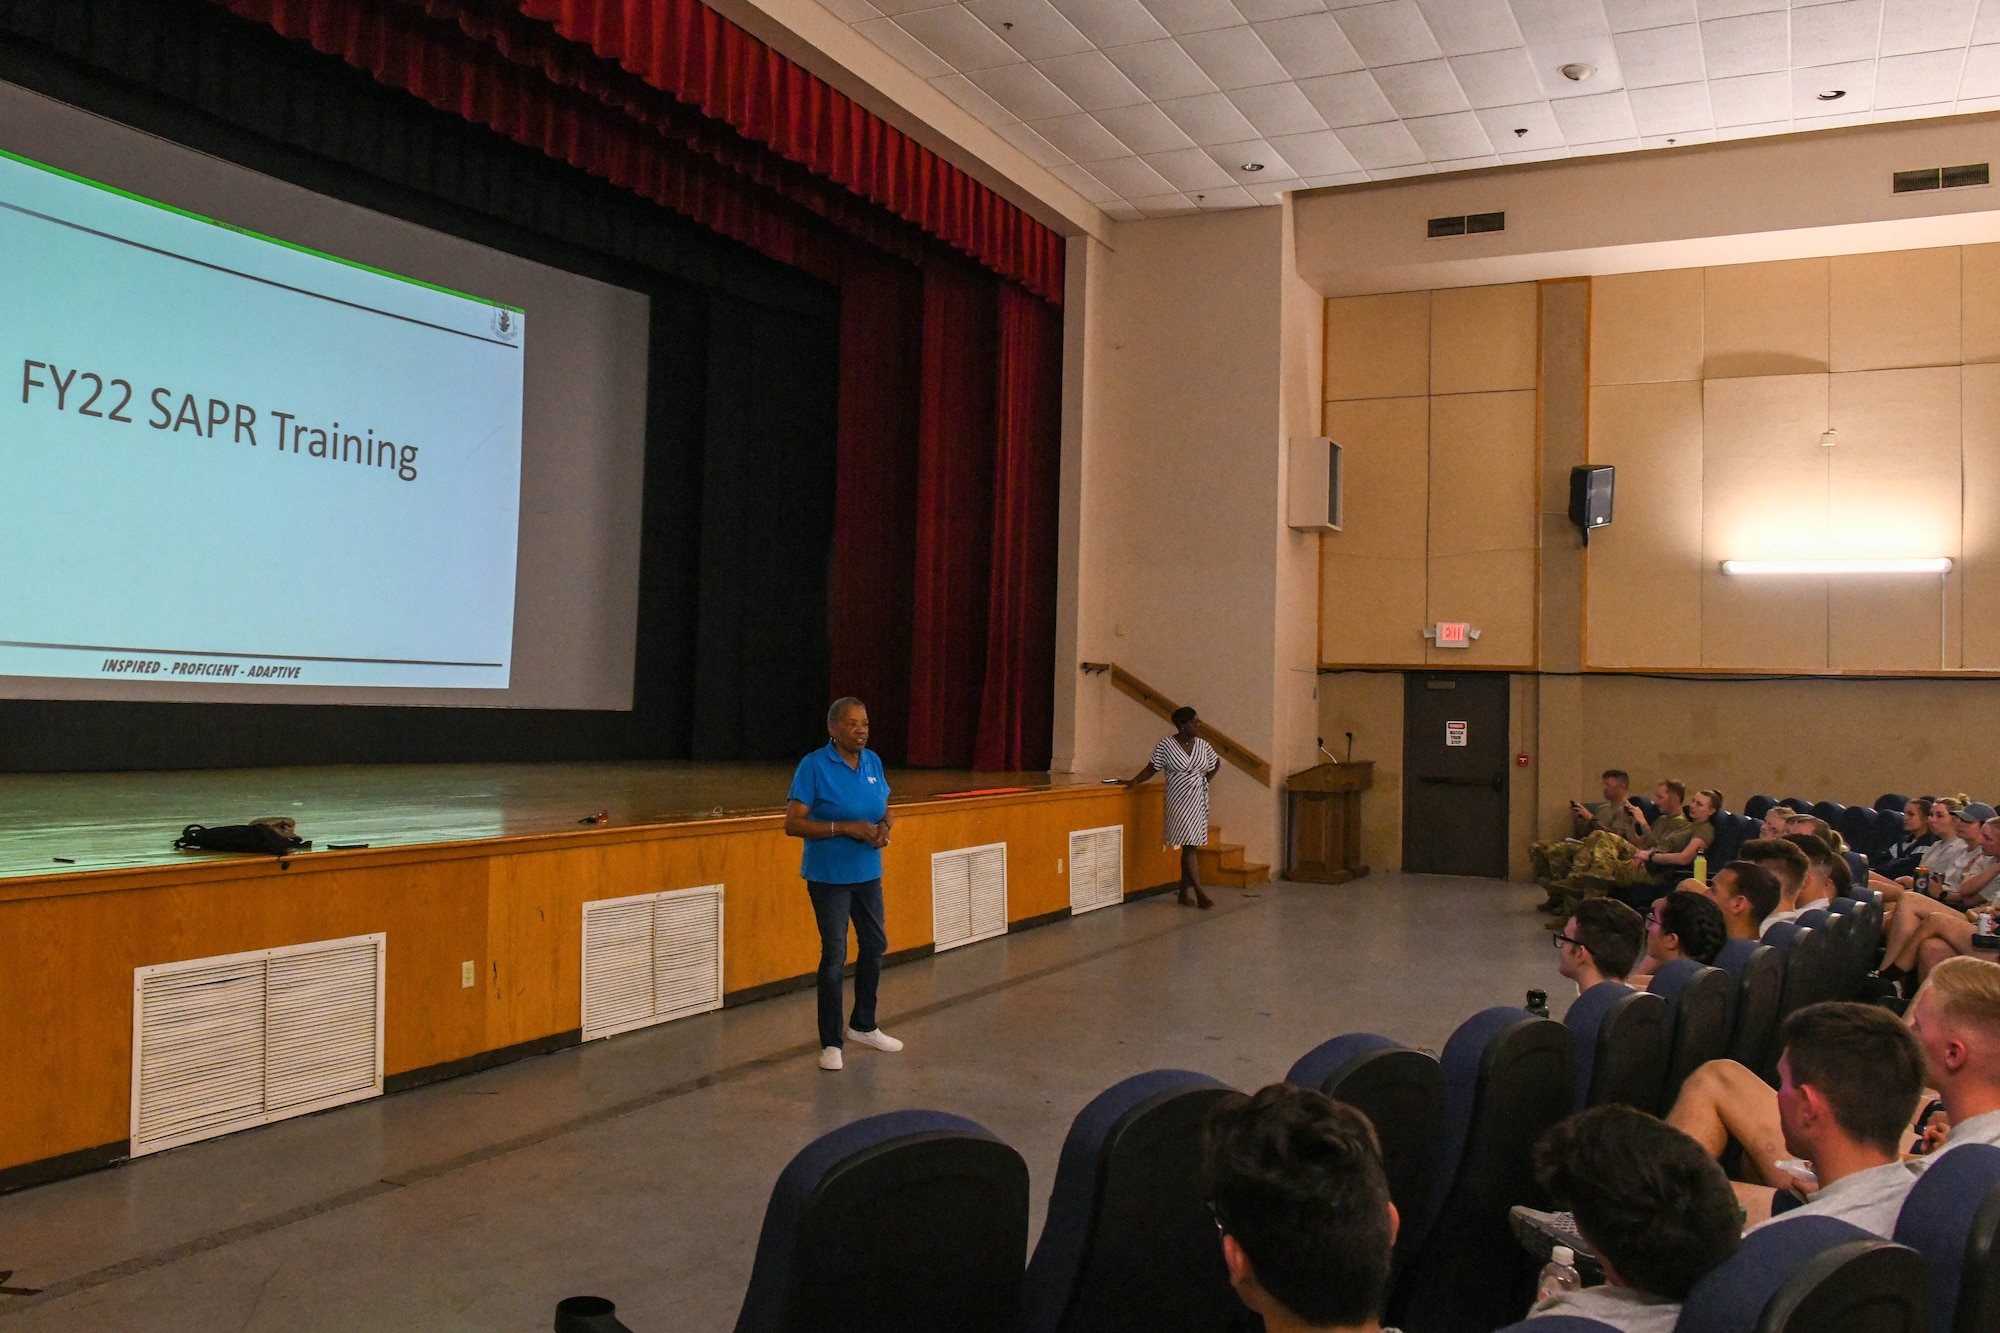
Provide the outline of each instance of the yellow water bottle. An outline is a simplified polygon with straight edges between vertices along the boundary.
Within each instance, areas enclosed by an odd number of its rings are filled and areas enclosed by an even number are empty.
[[[1692,866],[1692,877],[1698,882],[1706,884],[1707,880],[1707,862],[1705,854],[1698,853],[1694,859]]]

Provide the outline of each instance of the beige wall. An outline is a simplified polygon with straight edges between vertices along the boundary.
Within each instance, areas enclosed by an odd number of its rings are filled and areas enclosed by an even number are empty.
[[[1361,852],[1364,863],[1376,871],[1396,870],[1401,867],[1404,700],[1404,676],[1399,672],[1348,671],[1319,676],[1318,733],[1330,753],[1344,759],[1348,755],[1345,733],[1354,732],[1353,759],[1374,761],[1373,788],[1363,795]]]
[[[1990,330],[2000,295],[2000,246],[1981,245],[1602,277],[1592,282],[1590,353],[1590,461],[1618,467],[1616,518],[1588,547],[1587,663],[1592,667],[1807,672],[1910,672],[2000,668],[2000,636],[1962,625],[1966,597],[2000,585],[2000,536],[1986,517],[2000,458],[2000,353]],[[1728,578],[1718,568],[1728,558],[1806,558],[1842,556],[1950,556],[1960,565],[1947,577]],[[1829,427],[1839,440],[1831,449],[1819,442]]]

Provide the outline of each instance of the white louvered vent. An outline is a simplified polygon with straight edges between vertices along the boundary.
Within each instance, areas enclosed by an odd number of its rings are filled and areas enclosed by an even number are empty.
[[[376,934],[135,969],[131,1152],[136,1156],[381,1094],[385,934]]]
[[[584,903],[583,907],[582,1038],[590,1040],[721,1007],[723,999],[723,886],[715,885]]]
[[[1070,835],[1070,905],[1073,915],[1120,903],[1123,899],[1123,826],[1116,825],[1095,829],[1072,831]]]
[[[1005,842],[933,854],[934,948],[939,951],[1003,934],[1007,931],[1007,885],[1006,846]]]

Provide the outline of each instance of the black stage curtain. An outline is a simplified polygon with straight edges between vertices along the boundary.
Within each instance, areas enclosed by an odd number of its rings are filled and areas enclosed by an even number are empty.
[[[447,114],[200,0],[0,0],[0,78],[306,188],[533,260],[646,292],[651,300],[651,347],[634,706],[630,712],[501,709],[0,700],[0,771],[63,771],[389,762],[531,762],[609,759],[767,759],[793,756],[823,736],[818,715],[828,694],[827,600],[834,493],[839,294],[830,286],[584,174]]]

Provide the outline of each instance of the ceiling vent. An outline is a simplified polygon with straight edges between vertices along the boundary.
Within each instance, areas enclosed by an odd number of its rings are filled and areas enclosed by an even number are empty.
[[[1892,192],[1899,193],[1988,185],[1990,181],[1990,168],[1988,163],[1972,164],[1898,172],[1892,175]]]
[[[1504,231],[1506,216],[1504,212],[1489,212],[1467,215],[1431,218],[1427,224],[1427,238],[1434,238]]]

